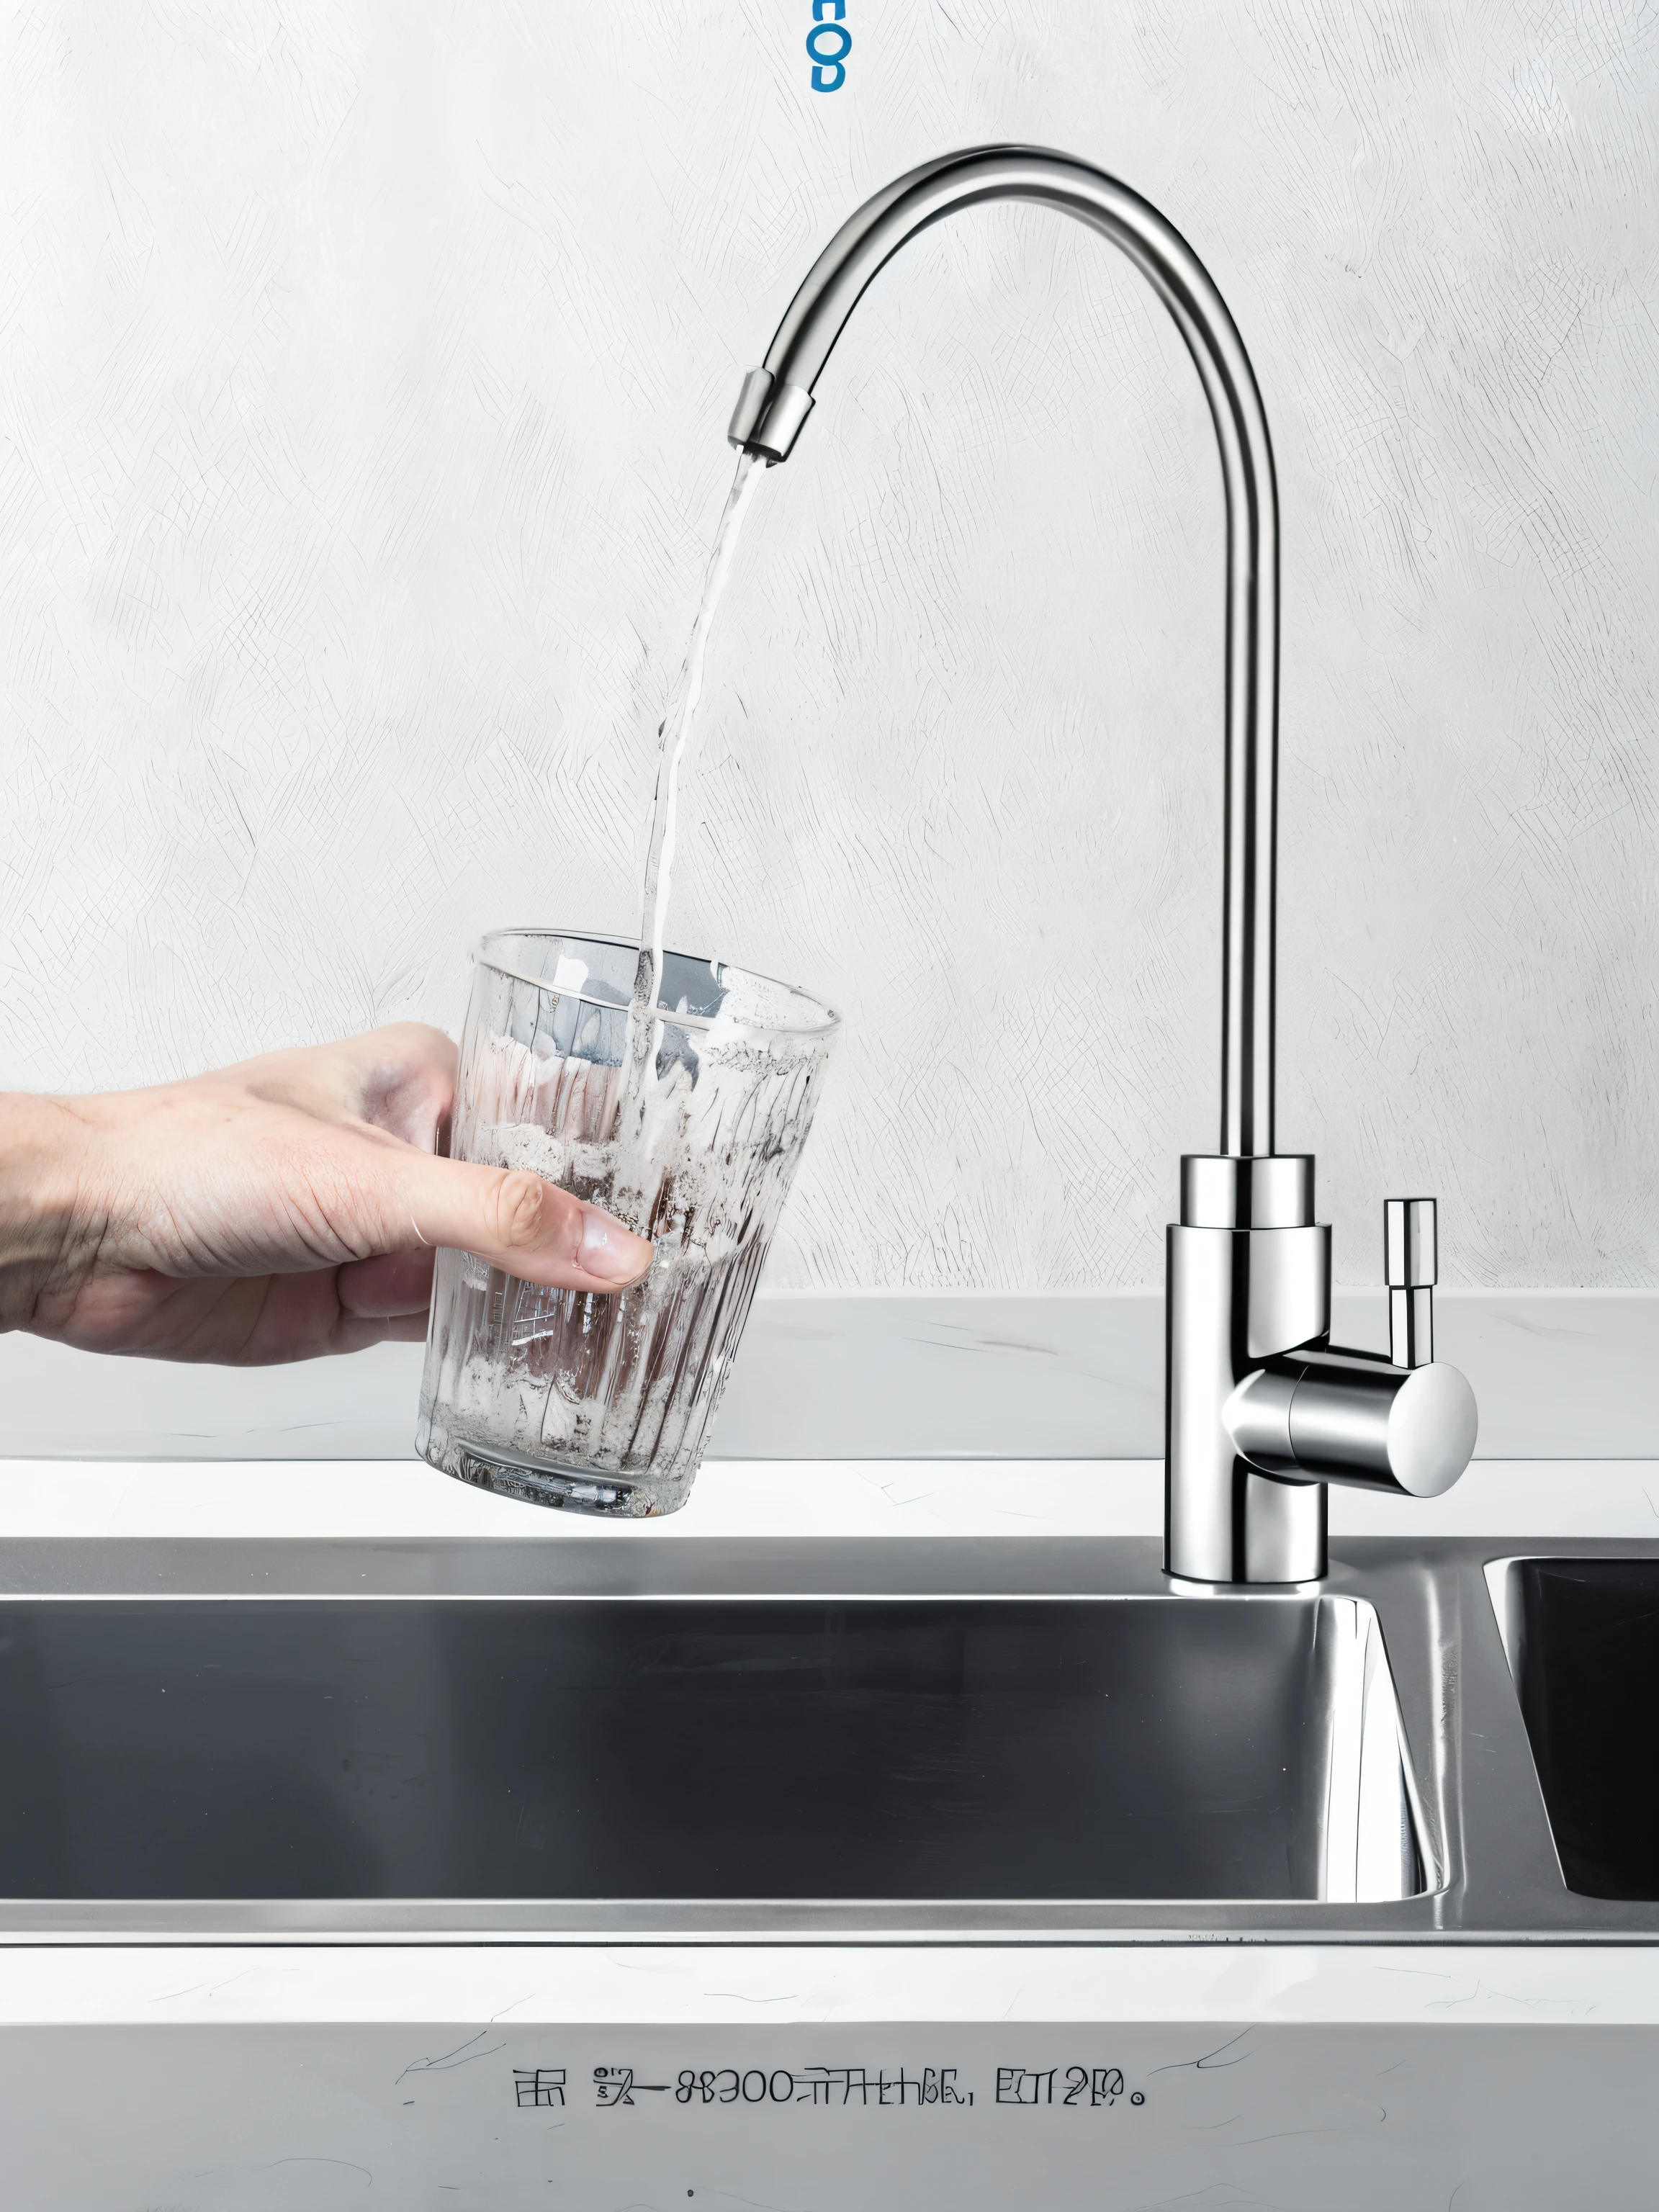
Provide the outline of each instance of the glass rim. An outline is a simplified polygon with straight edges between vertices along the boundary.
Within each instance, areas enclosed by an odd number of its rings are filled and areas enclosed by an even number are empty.
[[[672,1026],[707,1032],[726,1019],[757,1034],[803,1039],[831,1036],[842,1026],[840,1014],[805,988],[729,962],[718,962],[701,955],[687,955],[667,947],[664,956],[690,960],[720,975],[728,972],[769,985],[811,1007],[817,1019],[794,1024],[740,1016],[705,1015],[678,1011],[658,1003],[653,1009],[653,1018]],[[629,1000],[599,996],[585,988],[570,989],[515,966],[490,949],[501,939],[516,937],[596,945],[638,954],[639,940],[604,932],[541,925],[508,925],[484,932],[470,948],[471,960],[497,974],[547,994],[615,1012],[628,1012]]]

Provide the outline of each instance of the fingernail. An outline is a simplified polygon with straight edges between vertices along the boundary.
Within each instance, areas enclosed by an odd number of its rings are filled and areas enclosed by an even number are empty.
[[[651,1242],[631,1232],[613,1218],[593,1207],[584,1208],[583,1228],[579,1257],[584,1270],[603,1280],[623,1284],[636,1280],[647,1272],[655,1255]]]

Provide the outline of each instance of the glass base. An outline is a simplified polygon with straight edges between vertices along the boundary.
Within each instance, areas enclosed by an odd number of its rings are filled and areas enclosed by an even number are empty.
[[[501,1496],[551,1509],[613,1518],[659,1517],[679,1510],[687,1503],[695,1477],[695,1468],[677,1477],[627,1476],[574,1464],[532,1462],[502,1455],[496,1448],[451,1436],[441,1442],[423,1419],[416,1439],[417,1449],[428,1463],[457,1480]]]

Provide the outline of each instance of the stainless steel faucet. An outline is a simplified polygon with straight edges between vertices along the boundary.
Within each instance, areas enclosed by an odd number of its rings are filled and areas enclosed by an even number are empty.
[[[1389,1200],[1384,1210],[1392,1356],[1330,1348],[1330,1228],[1314,1223],[1314,1158],[1274,1152],[1274,1005],[1278,653],[1278,506],[1271,442],[1254,371],[1230,312],[1188,244],[1148,202],[1095,167],[1043,149],[1000,145],[965,149],[923,164],[872,197],[836,234],[795,294],[760,368],[746,374],[728,434],[732,445],[775,464],[787,458],[812,406],[816,382],[854,307],[877,271],[915,234],[960,209],[994,199],[1049,204],[1103,234],[1139,267],[1170,311],[1200,374],[1217,432],[1226,501],[1227,560],[1221,1151],[1181,1160],[1181,1221],[1169,1228],[1166,1292],[1166,1571],[1209,1584],[1315,1581],[1327,1571],[1326,1484],[1334,1481],[1423,1498],[1446,1490],[1468,1464],[1477,1433],[1474,1397],[1461,1373],[1432,1359],[1431,1299],[1437,1264],[1434,1200]]]

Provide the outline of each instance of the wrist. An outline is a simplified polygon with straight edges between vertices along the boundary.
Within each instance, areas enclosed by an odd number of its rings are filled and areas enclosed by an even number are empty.
[[[36,1327],[43,1301],[70,1296],[93,1266],[102,1236],[102,1210],[94,1196],[96,1132],[76,1103],[29,1093],[0,1093],[0,1331]]]

